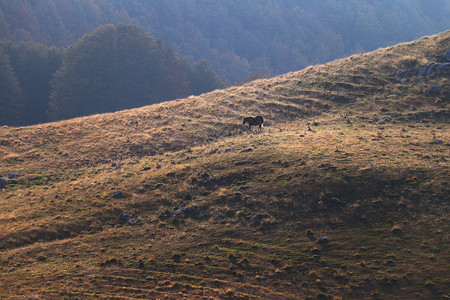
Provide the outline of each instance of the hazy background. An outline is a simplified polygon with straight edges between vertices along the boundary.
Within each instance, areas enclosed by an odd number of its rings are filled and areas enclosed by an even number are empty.
[[[372,50],[444,31],[450,28],[450,0],[379,0],[375,1],[359,0],[285,0],[281,1],[259,0],[223,0],[211,1],[189,0],[153,0],[0,0],[0,45],[0,75],[4,80],[0,102],[9,104],[4,110],[13,112],[0,117],[1,124],[28,124],[98,112],[111,111],[132,106],[149,104],[204,92],[231,84],[236,84],[260,77],[271,76],[302,69],[309,65],[323,63],[353,54]],[[145,89],[137,92],[141,100],[135,102],[126,85],[123,93],[130,99],[129,103],[121,104],[111,100],[102,100],[106,106],[70,114],[54,112],[61,102],[74,103],[82,98],[88,103],[108,96],[95,94],[104,85],[104,81],[92,88],[93,81],[70,87],[73,92],[83,90],[87,93],[62,98],[66,93],[60,92],[63,81],[54,79],[55,72],[64,69],[63,58],[74,54],[68,54],[67,47],[76,45],[94,55],[82,63],[72,56],[72,61],[88,65],[95,60],[95,53],[102,53],[108,46],[107,36],[103,45],[85,41],[80,47],[80,38],[88,32],[98,34],[97,27],[107,24],[133,24],[139,26],[155,41],[159,41],[159,51],[166,78],[170,77],[180,84],[177,93],[166,93],[158,90],[158,96],[143,99],[149,88],[144,82],[139,85]],[[104,78],[100,73],[96,78],[109,81],[109,86],[117,86],[117,82],[123,82],[123,77]],[[72,80],[85,75],[80,73],[71,73]],[[120,49],[133,57],[133,49]],[[98,64],[96,70],[87,70],[86,75],[103,68]],[[213,82],[202,85],[206,78],[214,78]],[[162,83],[161,86],[174,86],[171,81]],[[32,111],[24,116],[23,111],[32,107]],[[111,54],[117,59],[125,54]],[[115,71],[125,73],[120,65]],[[21,44],[24,41],[42,44]],[[105,61],[111,60],[112,56],[104,56]],[[93,99],[85,99],[89,92]],[[166,59],[173,54],[176,59]],[[22,116],[16,112],[22,108]],[[134,65],[143,65],[135,61]]]

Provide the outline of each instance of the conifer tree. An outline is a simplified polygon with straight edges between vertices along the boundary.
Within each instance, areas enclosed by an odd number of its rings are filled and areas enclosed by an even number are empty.
[[[14,72],[10,64],[8,56],[4,53],[2,48],[0,46],[0,125],[21,125],[25,123],[23,119],[23,114],[25,106],[25,100],[21,89]]]

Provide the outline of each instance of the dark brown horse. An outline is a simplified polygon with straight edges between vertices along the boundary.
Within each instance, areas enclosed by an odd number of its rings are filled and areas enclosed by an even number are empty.
[[[256,116],[255,118],[251,117],[247,117],[243,119],[243,124],[244,126],[247,122],[249,126],[249,128],[250,130],[252,126],[259,126],[260,131],[262,130],[262,126],[264,122],[264,120],[262,116]]]

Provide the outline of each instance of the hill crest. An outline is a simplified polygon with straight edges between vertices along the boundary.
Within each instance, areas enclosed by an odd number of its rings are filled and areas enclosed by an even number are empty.
[[[450,42],[450,30],[438,35],[347,58],[269,79],[258,80],[247,84],[201,95],[140,108],[21,128],[0,128],[0,135],[3,141],[0,149],[3,163],[14,162],[20,153],[33,157],[40,148],[39,158],[54,161],[47,156],[58,157],[62,160],[80,164],[95,163],[127,156],[151,155],[186,148],[242,133],[244,129],[240,124],[243,116],[262,115],[267,120],[266,127],[271,127],[296,120],[311,120],[334,114],[369,117],[380,109],[403,113],[415,110],[446,110],[449,101],[448,76],[441,76],[401,79],[395,72],[422,68],[448,51]],[[428,94],[431,85],[440,88],[436,94]],[[50,149],[56,145],[58,150]]]

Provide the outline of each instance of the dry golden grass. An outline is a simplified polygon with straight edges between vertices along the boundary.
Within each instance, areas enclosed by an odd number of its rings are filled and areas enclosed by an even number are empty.
[[[194,97],[131,110],[21,128],[0,128],[0,175],[19,173],[0,193],[0,296],[8,298],[144,298],[299,299],[308,297],[322,299],[373,298],[444,298],[449,296],[449,271],[448,198],[450,126],[448,120],[449,76],[441,76],[400,83],[394,72],[411,66],[420,67],[448,50],[450,31],[440,35],[356,56],[300,71]],[[266,118],[266,126],[262,132],[248,132],[241,124],[242,116],[259,114]],[[121,211],[142,219],[136,226],[119,223]],[[370,121],[374,115],[383,118],[389,115],[393,120],[382,124]],[[425,94],[431,84],[440,86],[439,96]],[[178,209],[194,206],[199,210],[183,217]],[[404,118],[414,112],[414,118]]]

